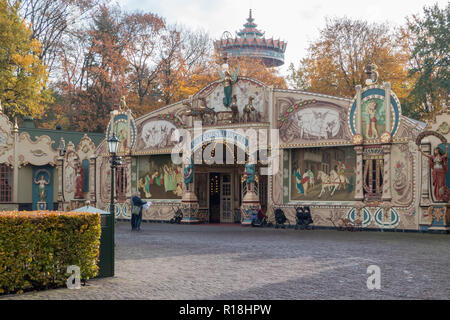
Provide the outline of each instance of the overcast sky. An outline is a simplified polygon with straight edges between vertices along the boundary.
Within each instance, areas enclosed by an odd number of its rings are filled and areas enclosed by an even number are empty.
[[[285,57],[285,64],[280,70],[284,75],[287,68],[291,62],[297,65],[299,60],[304,57],[309,43],[319,37],[319,30],[325,26],[325,17],[341,17],[346,16],[353,19],[363,19],[373,22],[389,23],[393,26],[398,26],[404,24],[406,16],[423,12],[422,8],[437,3],[442,8],[446,5],[447,0],[354,0],[261,0],[117,0],[123,9],[129,11],[139,10],[155,13],[165,18],[169,24],[178,23],[194,29],[202,29],[208,32],[213,39],[219,39],[224,31],[230,31],[234,37],[236,31],[240,30],[248,15],[250,7],[259,30],[266,32],[266,37],[288,41]]]

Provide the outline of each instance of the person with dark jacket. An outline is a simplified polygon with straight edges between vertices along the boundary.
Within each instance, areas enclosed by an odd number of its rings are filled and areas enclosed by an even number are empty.
[[[140,227],[142,219],[142,214],[143,206],[147,203],[140,198],[138,193],[137,193],[132,196],[131,200],[132,206],[132,214],[131,223],[132,231],[141,231]],[[138,214],[137,212],[137,208],[139,208]]]

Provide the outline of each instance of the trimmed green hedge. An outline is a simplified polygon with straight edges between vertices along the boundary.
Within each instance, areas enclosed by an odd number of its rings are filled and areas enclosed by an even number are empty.
[[[0,293],[20,293],[26,290],[52,288],[66,285],[66,281],[70,275],[66,273],[68,266],[73,265],[80,267],[81,279],[85,280],[96,276],[98,272],[98,263],[101,229],[101,219],[99,214],[93,213],[42,211],[22,212],[13,211],[9,212],[0,212]]]

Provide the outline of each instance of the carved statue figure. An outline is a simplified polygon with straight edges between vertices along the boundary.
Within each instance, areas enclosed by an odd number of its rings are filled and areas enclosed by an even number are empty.
[[[205,97],[201,97],[198,99],[199,103],[199,107],[196,108],[192,107],[192,103],[183,103],[189,108],[185,113],[186,116],[191,116],[196,120],[201,120],[204,124],[208,125],[212,125],[216,123],[217,119],[216,118],[216,113],[213,108],[209,108],[207,105],[206,99]]]
[[[122,112],[127,110],[128,109],[127,106],[125,99],[125,96],[121,96],[120,102],[119,105],[119,111],[121,111]]]
[[[194,165],[193,160],[191,157],[190,164],[185,167],[184,170],[184,182],[188,190],[190,189],[190,184],[194,183],[193,182],[194,174]]]
[[[218,70],[220,76],[222,80],[224,87],[224,92],[223,105],[227,108],[231,106],[232,100],[232,86],[237,80],[238,76],[239,66],[234,71],[233,75],[231,75],[227,61],[228,60],[226,52],[223,57],[223,63],[219,69]]]
[[[367,66],[365,71],[366,73],[369,77],[370,78],[366,80],[366,85],[371,85],[376,84],[379,75],[378,74],[377,69],[378,69],[377,65],[373,64],[371,64]]]
[[[200,112],[203,123],[207,124],[208,125],[212,125],[216,123],[216,114],[214,110],[214,109],[208,107],[207,105],[206,98],[203,97],[199,99],[200,103]]]
[[[84,174],[84,170],[81,164],[81,162],[78,162],[75,169],[76,176],[75,185],[75,199],[84,199],[84,178],[85,180]]]
[[[247,188],[248,190],[252,190],[251,189],[252,184],[254,184],[256,180],[256,165],[254,164],[250,164],[246,163],[244,166],[245,170],[244,172]]]
[[[253,103],[254,97],[250,96],[248,102],[248,103],[244,108],[242,118],[242,122],[246,123],[251,122],[255,122],[259,121],[259,114],[255,107],[254,108]]]
[[[38,190],[38,195],[41,202],[46,202],[47,193],[46,188],[45,186],[49,184],[49,183],[45,178],[43,173],[38,181],[36,178],[34,182],[39,185]]]
[[[236,95],[233,95],[232,100],[231,109],[233,113],[232,116],[232,120],[234,123],[239,122],[239,112],[237,104],[237,99]]]
[[[448,157],[448,145],[446,145],[446,150],[445,155],[441,148],[437,147],[433,150],[433,155],[429,155],[423,152],[419,146],[419,151],[426,157],[430,159],[430,164],[432,171],[433,185],[434,189],[433,189],[436,201],[441,201],[448,202],[450,198],[450,191],[446,185],[446,174],[448,169],[447,165]]]

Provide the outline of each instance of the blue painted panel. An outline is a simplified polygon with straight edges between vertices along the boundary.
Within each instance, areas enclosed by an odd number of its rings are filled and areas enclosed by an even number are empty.
[[[449,189],[450,187],[450,170],[448,170],[446,174],[446,185]],[[439,146],[444,152],[446,151],[445,144],[440,144]],[[450,168],[450,157],[448,157],[448,160],[447,167]],[[449,147],[450,150],[450,144],[447,144]]]
[[[53,210],[53,166],[33,166],[33,177],[31,182],[33,186],[32,190],[33,194],[33,202],[32,206],[33,210],[37,210],[37,202],[40,201],[39,190],[39,184],[34,183],[40,180],[42,176],[46,182],[45,187],[46,197],[45,197],[47,205],[47,210]]]
[[[355,116],[356,108],[356,106],[357,102],[355,101],[352,106],[351,108],[349,122],[350,120],[351,131],[354,136],[356,133],[356,129],[355,129],[353,120]]]

